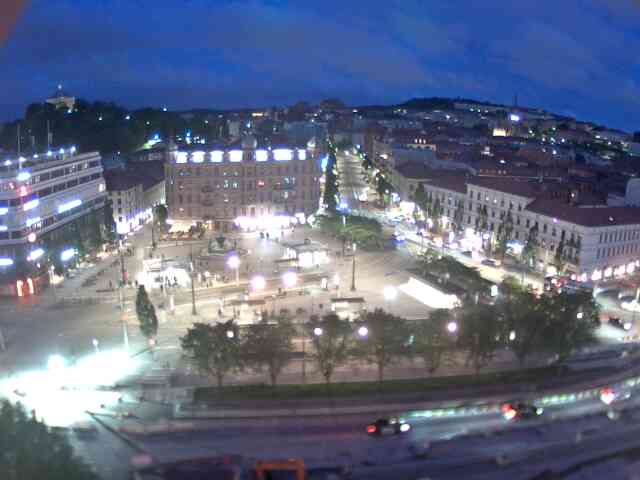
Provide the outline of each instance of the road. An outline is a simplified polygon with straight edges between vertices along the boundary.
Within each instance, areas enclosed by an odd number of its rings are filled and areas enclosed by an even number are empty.
[[[588,453],[596,455],[605,448],[614,448],[616,436],[627,439],[632,431],[639,434],[637,422],[640,418],[640,397],[633,397],[626,406],[627,410],[620,421],[612,420],[605,414],[606,409],[599,399],[591,397],[570,403],[547,407],[540,420],[509,423],[498,412],[423,418],[404,412],[413,427],[408,434],[396,437],[377,438],[366,436],[364,429],[373,416],[357,415],[310,418],[285,418],[242,420],[219,420],[205,431],[137,436],[136,441],[155,457],[166,462],[195,456],[239,453],[256,458],[277,458],[288,457],[303,458],[308,465],[325,465],[348,464],[354,466],[354,478],[388,478],[391,473],[398,478],[418,478],[425,475],[434,478],[479,478],[501,478],[503,468],[496,465],[496,457],[502,456],[516,461],[516,467],[506,467],[505,471],[527,471],[529,476],[518,475],[504,478],[529,478],[545,467],[540,455],[550,463],[558,459],[554,452],[560,457]],[[429,458],[425,461],[416,460],[413,451],[429,445]],[[575,446],[578,435],[585,440],[584,446]],[[620,442],[618,449],[626,445]]]

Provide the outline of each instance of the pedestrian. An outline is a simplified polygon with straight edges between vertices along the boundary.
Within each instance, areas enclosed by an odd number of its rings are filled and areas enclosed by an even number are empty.
[[[109,280],[109,290],[113,290],[113,284],[112,280]]]

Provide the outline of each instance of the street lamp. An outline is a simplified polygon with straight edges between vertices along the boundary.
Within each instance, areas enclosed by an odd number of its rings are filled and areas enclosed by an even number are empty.
[[[357,331],[358,335],[363,338],[367,337],[369,332],[367,327],[365,326],[360,326]]]
[[[458,324],[454,321],[450,321],[447,325],[447,331],[452,334],[457,332],[458,328]]]
[[[238,256],[237,255],[233,255],[227,260],[227,264],[230,268],[235,270],[236,280],[236,286],[240,285],[239,284],[239,270],[240,260]]]
[[[313,330],[314,335],[319,337],[320,336],[323,334],[323,329],[319,327],[315,327]]]
[[[512,330],[509,334],[509,341],[514,341],[516,338],[516,332]]]
[[[356,250],[357,246],[355,242],[353,242],[352,247],[353,251],[352,258],[352,276],[351,291],[355,291],[356,289],[355,280],[356,260]]]
[[[389,308],[389,304],[397,298],[397,288],[393,286],[389,285],[388,285],[383,288],[383,295],[385,300],[387,304],[387,311]]]
[[[297,275],[296,273],[292,271],[288,271],[283,274],[282,279],[283,283],[286,288],[293,288],[297,283]]]
[[[252,288],[255,292],[264,290],[266,286],[266,281],[264,277],[259,275],[254,277],[253,277],[251,281],[251,286]]]
[[[226,333],[227,338],[229,339],[233,339],[235,337],[235,333],[231,330],[227,330]]]

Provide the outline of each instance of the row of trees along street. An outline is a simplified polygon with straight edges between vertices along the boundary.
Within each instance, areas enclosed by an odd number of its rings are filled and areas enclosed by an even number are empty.
[[[309,341],[311,349],[307,356],[326,383],[330,383],[337,368],[352,360],[368,363],[376,367],[379,381],[384,380],[386,369],[403,359],[422,359],[426,373],[433,374],[445,365],[462,361],[477,373],[489,365],[499,351],[507,349],[523,367],[535,353],[560,360],[567,358],[573,351],[594,343],[594,328],[598,317],[598,308],[588,293],[548,295],[540,297],[520,288],[515,281],[508,279],[500,286],[501,292],[495,304],[469,302],[454,310],[433,310],[427,320],[408,321],[381,309],[365,312],[354,322],[340,319],[335,313],[307,317],[303,310],[294,316],[283,310],[280,314],[270,316],[265,312],[260,323],[240,328],[233,320],[215,324],[195,323],[181,340],[183,350],[194,362],[201,372],[215,379],[220,388],[226,376],[247,369],[268,373],[271,384],[275,386],[281,373],[296,355],[295,340]]]

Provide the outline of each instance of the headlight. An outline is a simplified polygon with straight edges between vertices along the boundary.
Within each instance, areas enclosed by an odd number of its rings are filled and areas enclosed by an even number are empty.
[[[400,431],[402,432],[406,432],[410,430],[411,426],[407,423],[404,423],[400,425]]]

